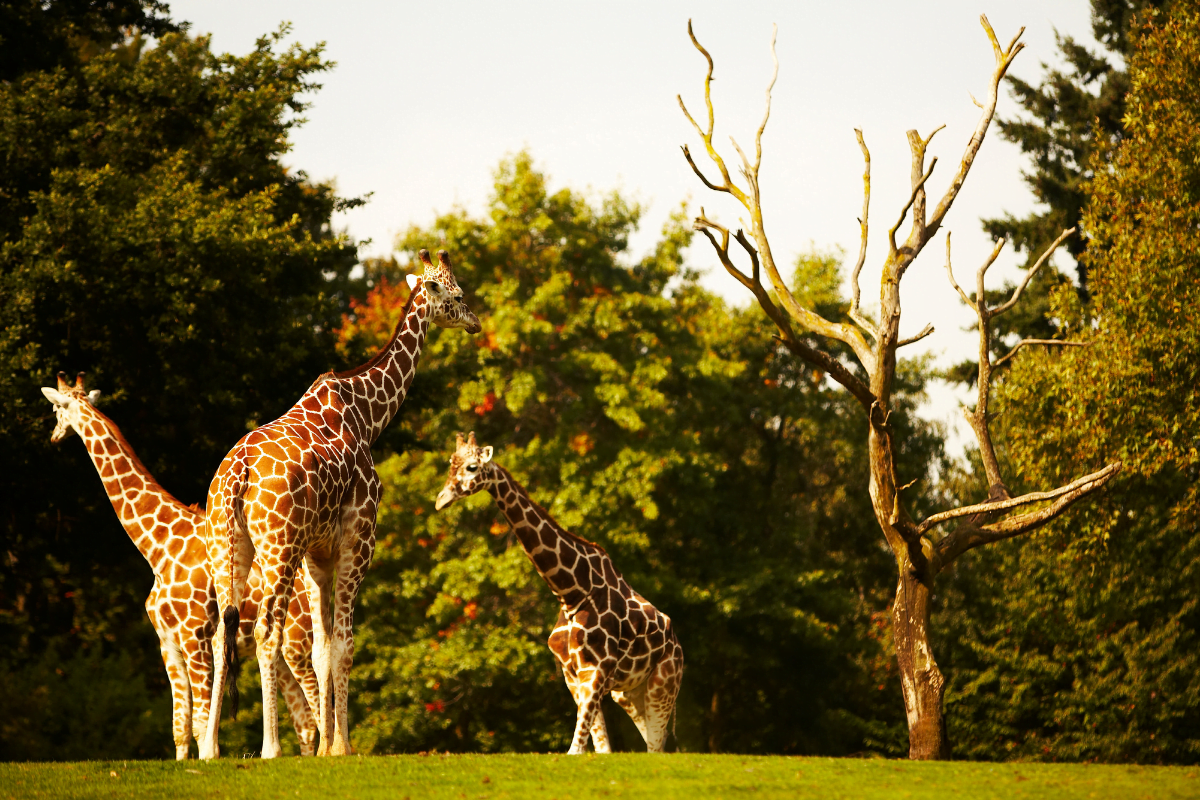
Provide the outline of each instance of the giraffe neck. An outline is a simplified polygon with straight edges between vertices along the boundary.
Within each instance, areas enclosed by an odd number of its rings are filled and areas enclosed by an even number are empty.
[[[342,393],[348,403],[358,409],[363,429],[363,436],[368,443],[373,443],[392,420],[405,400],[415,374],[429,327],[428,311],[429,303],[423,285],[419,283],[410,295],[409,300],[389,342],[368,362],[353,370],[334,374],[334,378],[351,391]]]
[[[200,516],[197,512],[184,506],[174,497],[163,489],[147,470],[115,424],[94,408],[83,405],[81,427],[76,428],[101,479],[109,499],[125,531],[156,574],[168,559],[163,543],[168,529],[158,519],[158,511],[164,503],[187,518]]]
[[[574,573],[569,569],[560,569],[564,564],[563,557],[570,551],[574,551],[575,558],[567,558],[574,564],[580,558],[600,553],[607,561],[607,555],[602,548],[563,529],[546,510],[535,502],[507,470],[493,463],[490,467],[496,472],[495,479],[488,483],[488,490],[510,523],[519,541],[542,578],[565,606],[574,606],[582,599]]]

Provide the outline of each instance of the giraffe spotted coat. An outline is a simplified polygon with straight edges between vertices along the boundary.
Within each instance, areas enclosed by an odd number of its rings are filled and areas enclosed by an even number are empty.
[[[627,712],[646,742],[648,752],[662,752],[683,674],[683,654],[669,618],[629,586],[603,548],[563,529],[504,468],[492,461],[492,447],[478,447],[473,432],[465,442],[459,434],[446,485],[438,496],[434,507],[439,511],[458,499],[485,490],[492,495],[536,569],[560,601],[560,612],[548,645],[563,670],[564,678],[577,706],[577,719],[569,754],[584,753],[590,734],[596,752],[610,752],[601,701],[606,692]]]
[[[442,250],[436,265],[422,249],[423,276],[408,275],[412,293],[392,338],[374,358],[354,371],[322,375],[282,417],[249,433],[227,454],[209,487],[206,541],[221,614],[213,641],[215,677],[207,731],[200,748],[201,759],[216,757],[222,691],[229,673],[229,630],[239,622],[238,611],[252,559],[261,567],[265,589],[254,630],[264,698],[275,696],[275,664],[295,574],[303,560],[313,622],[313,660],[319,687],[319,755],[351,753],[347,714],[349,673],[353,658],[353,605],[373,553],[380,486],[371,455],[371,445],[399,410],[413,378],[430,323],[477,333],[481,326],[464,302],[447,254]],[[263,758],[279,755],[278,723],[273,704],[264,702]]]
[[[81,372],[73,388],[59,372],[57,389],[43,388],[43,392],[53,404],[58,421],[50,439],[57,443],[74,433],[79,433],[121,524],[151,568],[156,579],[144,607],[157,634],[172,693],[173,736],[178,760],[188,758],[191,736],[199,740],[205,730],[212,682],[212,655],[210,641],[217,624],[217,606],[203,539],[204,512],[194,506],[185,506],[163,489],[146,469],[115,423],[92,405],[99,391],[85,392]],[[284,659],[288,668],[280,672],[280,682],[300,743],[302,755],[313,755],[317,727],[310,710],[318,700],[317,685],[310,658],[311,636],[307,599],[301,591],[290,606],[285,635]],[[262,595],[261,576],[257,569],[251,571],[241,612],[249,622],[240,629],[236,645],[244,658],[255,651],[252,626]]]

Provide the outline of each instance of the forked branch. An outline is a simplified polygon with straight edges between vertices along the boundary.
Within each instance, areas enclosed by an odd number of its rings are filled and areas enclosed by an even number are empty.
[[[918,525],[918,531],[923,535],[939,524],[956,518],[971,517],[969,521],[937,543],[939,566],[944,566],[968,549],[1034,529],[1058,515],[1077,499],[1100,488],[1121,468],[1117,461],[1100,470],[1056,489],[1012,497],[1001,477],[999,465],[991,435],[988,410],[991,377],[995,366],[1008,360],[1021,346],[1035,343],[1077,346],[1083,344],[1053,340],[1024,340],[998,362],[991,363],[991,320],[1013,307],[1032,276],[1075,229],[1064,230],[1044,252],[1009,299],[994,308],[987,307],[985,276],[1002,249],[1005,241],[999,240],[976,274],[977,288],[974,299],[969,298],[954,278],[951,257],[950,232],[947,233],[945,266],[950,283],[965,303],[974,309],[978,320],[979,342],[978,401],[974,411],[964,409],[964,414],[977,438],[989,488],[989,501],[933,514]],[[1049,501],[1049,506],[988,525],[988,520],[1017,507]]]
[[[706,59],[707,67],[704,86],[708,123],[706,128],[700,126],[690,114],[680,95],[678,99],[681,108],[703,141],[708,154],[721,176],[720,182],[709,180],[698,167],[686,145],[682,147],[685,157],[695,173],[708,188],[733,195],[749,212],[749,233],[755,244],[759,259],[768,276],[778,302],[787,317],[805,331],[832,338],[849,346],[869,373],[873,369],[875,357],[862,332],[852,324],[831,322],[812,309],[806,308],[798,302],[776,265],[764,228],[758,177],[762,155],[761,140],[769,120],[772,89],[778,74],[778,61],[775,51],[775,32],[773,28],[770,47],[774,68],[766,93],[766,109],[755,136],[755,159],[752,163],[734,140],[734,146],[742,160],[742,173],[747,183],[746,191],[736,185],[731,178],[726,164],[712,143],[715,117],[711,97],[711,87],[714,65],[711,54],[698,42],[689,19],[688,32],[693,44]],[[720,258],[728,259],[728,243],[722,249],[712,232],[711,220],[697,223],[697,230],[706,230]],[[737,275],[747,276],[739,270],[734,275],[745,287],[752,288]],[[826,353],[823,362],[838,360]],[[840,372],[830,371],[832,375],[841,383]],[[764,310],[771,314],[771,310],[764,304]]]
[[[1061,514],[1078,500],[1100,489],[1114,477],[1121,468],[1120,462],[1115,462],[1100,470],[1056,491],[1055,500],[1046,507],[990,524],[981,524],[974,520],[970,520],[936,543],[935,547],[939,568],[947,566],[963,553],[976,547],[1014,537],[1041,527]],[[988,516],[986,512],[980,516]]]

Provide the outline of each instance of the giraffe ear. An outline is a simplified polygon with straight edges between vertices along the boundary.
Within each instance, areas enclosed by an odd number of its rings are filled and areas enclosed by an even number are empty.
[[[441,294],[445,291],[442,284],[435,280],[430,280],[428,279],[424,281],[424,286],[427,296],[433,297]]]
[[[66,395],[53,388],[46,387],[42,387],[42,392],[46,398],[57,406],[64,407],[68,405],[70,398]]]
[[[415,289],[420,279],[419,276],[414,273],[406,274],[406,281],[410,289],[411,290]]]
[[[487,463],[491,461],[493,453],[493,449],[490,445],[482,448],[479,455],[481,463]]]
[[[97,389],[89,391],[87,396],[90,403],[94,405],[101,395],[101,391]]]

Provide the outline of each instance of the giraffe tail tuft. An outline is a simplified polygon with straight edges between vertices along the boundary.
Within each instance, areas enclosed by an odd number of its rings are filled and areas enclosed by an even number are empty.
[[[237,636],[240,625],[240,617],[239,610],[234,606],[229,606],[224,611],[222,619],[225,626],[224,637],[225,652],[224,656],[227,669],[226,683],[231,707],[231,718],[236,718],[239,702],[239,693],[237,685],[238,660],[237,655]]]

